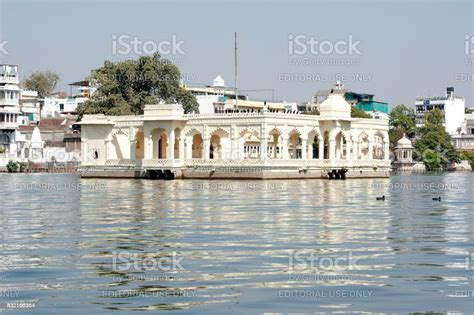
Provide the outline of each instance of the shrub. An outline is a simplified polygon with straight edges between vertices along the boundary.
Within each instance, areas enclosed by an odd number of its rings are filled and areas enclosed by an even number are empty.
[[[462,160],[467,160],[470,165],[472,170],[474,171],[474,152],[470,151],[461,151],[460,154]]]
[[[18,164],[17,163],[13,161],[9,161],[7,165],[6,166],[9,173],[16,172],[18,168]]]
[[[28,166],[28,163],[24,162],[20,162],[19,165],[20,172],[25,172],[28,168],[29,164]]]

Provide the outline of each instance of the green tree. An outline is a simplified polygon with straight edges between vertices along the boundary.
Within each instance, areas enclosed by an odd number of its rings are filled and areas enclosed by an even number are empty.
[[[415,115],[414,110],[402,104],[400,104],[393,108],[389,115],[389,134],[390,148],[393,150],[396,145],[397,141],[401,139],[404,134],[409,138],[414,138],[416,131]]]
[[[474,171],[474,152],[472,151],[464,151],[460,152],[460,155],[463,160],[467,160],[471,167],[471,170]]]
[[[46,71],[39,71],[31,73],[22,83],[22,85],[25,89],[37,91],[40,98],[48,97],[54,90],[59,80],[59,75],[52,71],[48,70]]]
[[[360,109],[355,106],[351,106],[351,117],[356,118],[372,118],[372,116],[364,111]]]
[[[99,87],[91,99],[78,107],[79,119],[85,114],[94,114],[101,113],[107,115],[120,115],[143,114],[145,104],[157,104],[161,102],[168,103],[179,103],[183,106],[185,113],[193,112],[198,112],[198,104],[195,97],[191,93],[180,86],[180,72],[178,68],[166,59],[162,59],[158,53],[151,56],[142,56],[137,60],[127,60],[114,63],[109,61],[105,61],[103,67],[93,71],[89,79],[93,85]]]
[[[418,130],[418,138],[415,143],[415,147],[418,157],[422,159],[428,171],[438,170],[453,162],[460,162],[460,158],[459,154],[454,147],[451,141],[451,138],[444,128],[443,123],[443,115],[439,109],[436,109],[426,114],[425,125]]]

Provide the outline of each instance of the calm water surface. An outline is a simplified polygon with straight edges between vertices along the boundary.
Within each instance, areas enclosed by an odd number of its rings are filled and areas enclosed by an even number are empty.
[[[0,247],[0,310],[7,314],[21,312],[36,314],[115,314],[141,311],[182,314],[241,313],[346,313],[381,312],[392,313],[431,312],[474,314],[472,259],[469,254],[474,251],[473,176],[470,172],[457,174],[394,176],[388,179],[334,181],[318,180],[266,181],[209,181],[183,180],[169,181],[80,179],[77,175],[51,174],[1,174]],[[386,195],[386,201],[376,201],[375,196]],[[431,200],[438,196],[443,197],[441,202]]]

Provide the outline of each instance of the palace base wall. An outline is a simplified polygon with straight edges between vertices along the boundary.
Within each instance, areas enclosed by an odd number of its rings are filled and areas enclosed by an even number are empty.
[[[191,168],[175,169],[171,170],[174,174],[174,179],[237,179],[260,180],[283,179],[327,179],[327,171],[323,169],[312,169],[304,171],[298,168],[273,169],[265,168],[250,168],[246,169],[242,168],[237,170],[230,171],[226,169],[220,170],[218,168],[213,170],[205,169],[195,169]],[[121,169],[117,168],[113,169],[87,168],[81,169],[81,177],[86,178],[150,178],[149,174],[144,169]],[[351,170],[350,168],[346,174],[346,179],[365,178],[388,178],[390,175],[388,169],[382,169],[374,170],[370,168],[358,168]]]

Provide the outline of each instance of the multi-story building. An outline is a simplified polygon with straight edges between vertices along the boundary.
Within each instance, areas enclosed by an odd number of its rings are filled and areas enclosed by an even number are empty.
[[[443,115],[445,129],[450,135],[461,134],[463,125],[465,118],[465,101],[463,98],[455,96],[453,87],[448,87],[445,96],[431,97],[420,97],[416,99],[415,106],[415,118],[417,127],[421,127],[425,124],[426,114],[435,109],[439,109]]]
[[[352,105],[363,111],[369,114],[372,118],[377,119],[388,119],[388,103],[374,100],[374,94],[358,93],[343,89],[345,101]],[[330,91],[326,90],[319,90],[314,96],[311,102],[307,106],[307,110],[310,111],[314,109],[314,108],[319,109],[320,99],[325,100],[330,93]],[[338,84],[341,85],[340,81]]]
[[[452,135],[452,139],[454,144],[457,149],[464,150],[474,150],[474,113],[465,114],[465,120],[463,125],[461,134]]]
[[[345,94],[345,98],[348,103],[369,114],[376,119],[388,119],[388,103],[374,100],[374,94],[365,94],[352,92],[348,92]]]
[[[40,122],[40,103],[38,97],[38,91],[22,90],[20,92],[20,103],[19,101],[21,114],[19,118],[19,125],[28,125],[34,123]]]
[[[8,154],[15,150],[11,147],[15,136],[15,131],[18,127],[20,112],[19,104],[20,94],[18,71],[18,66],[16,65],[1,64],[0,67],[0,154]]]
[[[236,90],[225,86],[225,81],[221,76],[217,76],[213,81],[212,85],[204,87],[196,87],[184,85],[182,86],[194,95],[199,105],[199,112],[203,114],[209,114],[237,110],[241,110],[256,111],[266,109],[274,112],[297,111],[297,103],[277,102],[272,102],[261,100],[249,99],[247,95],[238,94],[237,101],[236,100]]]

